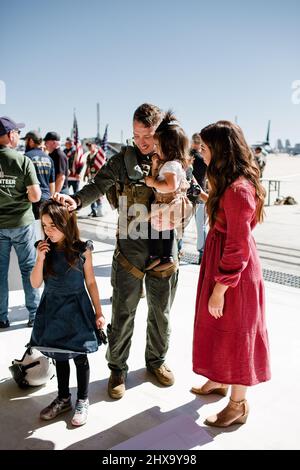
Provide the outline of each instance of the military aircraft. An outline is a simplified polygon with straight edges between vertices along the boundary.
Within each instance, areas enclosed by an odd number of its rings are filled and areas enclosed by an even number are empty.
[[[255,144],[251,144],[251,146],[254,150],[256,147],[260,147],[267,153],[273,152],[272,151],[272,149],[270,145],[270,130],[271,120],[269,120],[268,123],[266,137],[264,141],[256,142]]]

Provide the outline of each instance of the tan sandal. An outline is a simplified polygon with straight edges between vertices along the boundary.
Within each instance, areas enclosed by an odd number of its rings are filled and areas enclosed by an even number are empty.
[[[208,382],[201,387],[192,387],[191,392],[200,395],[204,395],[215,394],[220,395],[224,397],[226,396],[228,392],[229,386],[224,384],[221,384],[221,386],[209,389],[210,390],[206,390],[204,389],[207,383]]]
[[[239,401],[235,401],[230,398],[229,402],[225,408],[219,413],[215,415],[208,417],[203,423],[210,426],[221,427],[226,427],[237,424],[245,424],[247,420],[249,413],[249,407],[248,403],[246,399]]]

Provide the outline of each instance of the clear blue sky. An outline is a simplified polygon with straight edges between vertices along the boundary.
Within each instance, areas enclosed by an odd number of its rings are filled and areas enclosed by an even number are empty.
[[[13,119],[26,121],[26,130],[41,128],[42,133],[57,129],[65,138],[70,132],[75,107],[81,137],[96,135],[96,101],[101,103],[101,134],[107,122],[109,126],[109,140],[120,140],[121,129],[125,138],[131,136],[131,122],[134,109],[146,100],[165,108],[172,107],[189,135],[211,122],[221,119],[238,119],[250,143],[265,138],[267,122],[271,118],[271,142],[278,138],[289,138],[292,143],[300,142],[300,105],[292,104],[292,82],[300,79],[300,2],[296,0],[254,0],[247,2],[235,0],[205,2],[201,0],[85,0],[17,0],[1,3],[0,32],[1,50],[0,79],[6,83],[6,104],[0,104],[0,115],[10,115]]]

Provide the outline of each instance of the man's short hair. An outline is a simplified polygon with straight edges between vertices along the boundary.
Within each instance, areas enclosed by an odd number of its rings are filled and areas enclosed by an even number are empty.
[[[162,119],[164,114],[161,109],[154,105],[146,103],[144,103],[137,108],[134,113],[133,120],[141,123],[146,127],[153,127],[151,126],[157,127],[160,123]]]
[[[201,142],[201,138],[199,133],[194,133],[192,136],[192,142],[196,144],[200,144]]]

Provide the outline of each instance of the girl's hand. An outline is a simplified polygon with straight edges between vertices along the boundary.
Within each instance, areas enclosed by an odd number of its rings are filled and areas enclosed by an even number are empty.
[[[161,163],[160,159],[158,155],[159,154],[154,154],[152,157],[152,170],[157,170],[159,167]]]
[[[155,182],[155,178],[150,176],[146,176],[145,178],[145,182],[148,187],[153,187],[154,189]]]
[[[47,243],[48,237],[47,240],[39,242],[38,246],[37,247],[37,260],[41,262],[44,262],[46,254],[46,253],[50,251],[50,246],[48,242]]]
[[[210,314],[216,319],[220,318],[223,316],[224,298],[224,293],[219,293],[214,290],[208,301],[208,309]]]
[[[96,325],[97,329],[102,329],[104,327],[105,323],[105,318],[102,313],[98,314],[100,315],[96,314]]]

